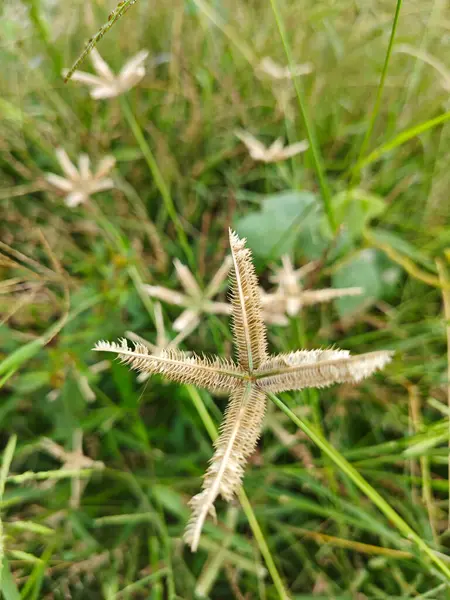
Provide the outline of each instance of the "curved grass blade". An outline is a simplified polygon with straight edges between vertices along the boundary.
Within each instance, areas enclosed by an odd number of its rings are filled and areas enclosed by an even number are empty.
[[[326,177],[322,158],[316,137],[312,121],[309,115],[304,91],[298,77],[293,77],[294,86],[297,97],[300,110],[305,128],[306,136],[308,140],[314,167],[318,179],[325,211],[331,230],[335,233],[338,226],[332,205],[332,195]],[[271,5],[285,52],[290,70],[293,72],[294,66],[291,49],[288,41],[282,16],[278,4],[278,0],[270,0]]]
[[[388,152],[402,145],[417,136],[435,127],[444,123],[450,119],[450,110],[434,118],[421,123],[401,132],[392,139],[374,150],[366,157],[357,162],[351,170],[352,171],[357,171],[370,164],[376,161]]]
[[[446,577],[450,582],[450,569],[432,549],[428,545],[402,518],[390,505],[360,474],[331,444],[302,419],[295,415],[275,394],[267,393],[270,400],[284,412],[290,419],[294,423],[333,461],[335,465],[341,469],[353,482],[378,508],[397,528],[405,537],[405,538],[414,542],[420,551],[427,555],[428,557]]]
[[[362,158],[366,152],[374,127],[380,109],[383,91],[389,63],[392,51],[394,39],[398,23],[402,0],[397,0],[397,3],[390,37],[379,85],[378,88],[375,102],[368,126],[359,153],[357,163],[361,162]],[[354,171],[350,188],[354,182],[355,183],[357,171]]]

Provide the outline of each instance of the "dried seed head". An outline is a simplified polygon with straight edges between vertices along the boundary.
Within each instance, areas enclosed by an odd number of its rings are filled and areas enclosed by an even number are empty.
[[[245,247],[245,239],[240,239],[235,232],[230,231],[230,242],[234,267],[230,277],[231,283],[231,294],[233,330],[237,351],[239,364],[245,370],[251,371],[258,368],[261,363],[267,356],[267,348],[266,329],[263,322],[260,293],[258,287],[258,283],[251,257],[251,251]]]
[[[265,393],[250,384],[232,393],[220,431],[220,435],[214,444],[215,451],[203,481],[202,492],[192,498],[190,502],[192,513],[186,529],[184,538],[194,552],[197,548],[205,519],[210,514],[215,517],[214,503],[219,493],[226,501],[230,502],[241,485],[248,457],[254,452],[261,430],[267,403]]]
[[[160,374],[173,381],[197,386],[215,392],[230,391],[241,385],[244,372],[229,359],[201,357],[175,349],[162,350],[158,356],[150,354],[149,349],[141,343],[136,343],[134,349],[129,348],[126,339],[121,339],[119,343],[102,341],[97,343],[93,350],[112,352],[117,354],[121,362],[128,365],[133,369],[148,374]]]

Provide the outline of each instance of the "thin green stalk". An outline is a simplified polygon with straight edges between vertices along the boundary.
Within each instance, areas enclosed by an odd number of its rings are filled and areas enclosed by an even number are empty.
[[[197,389],[193,386],[187,384],[186,388],[197,411],[199,415],[208,434],[213,442],[217,437],[217,429]]]
[[[74,72],[87,55],[106,33],[125,13],[137,0],[124,0],[119,2],[117,7],[108,15],[108,20],[87,43],[82,53],[66,74],[64,80],[66,84]]]
[[[423,133],[426,131],[431,129],[446,122],[450,119],[450,110],[432,119],[430,119],[401,132],[392,139],[376,148],[366,157],[359,160],[351,169],[351,171],[357,171],[370,164],[378,160],[381,156]]]
[[[139,580],[128,585],[121,590],[116,593],[115,599],[119,600],[119,598],[128,597],[129,594],[140,591],[142,587],[146,586],[150,583],[152,583],[159,579],[168,574],[169,570],[167,567],[163,567],[151,574],[146,576]]]
[[[413,540],[420,550],[425,553],[447,578],[450,580],[450,570],[437,555],[388,503],[333,446],[312,427],[292,412],[281,399],[272,393],[268,393],[269,398],[325,453],[329,456],[336,466],[340,468],[353,482],[379,509],[397,528],[408,540]]]
[[[61,73],[62,63],[60,54],[52,43],[50,37],[47,25],[41,14],[40,5],[39,0],[26,0],[26,3],[29,7],[29,14],[30,18],[38,37],[44,45],[49,56],[53,64],[54,71],[57,77],[59,77]]]
[[[203,0],[192,0],[197,7],[216,27],[222,31],[227,38],[231,41],[253,68],[256,66],[256,57],[250,47],[243,41],[243,37],[236,33],[228,24],[224,22],[221,16],[210,6]]]
[[[7,477],[13,457],[17,440],[17,435],[12,435],[9,439],[6,447],[3,453],[3,457],[0,472],[0,504],[2,504],[5,487]],[[3,561],[5,553],[4,549],[3,524],[0,513],[0,591],[2,588],[2,583]]]
[[[227,561],[227,550],[232,541],[238,518],[239,511],[238,506],[230,505],[227,510],[227,514],[225,518],[225,525],[227,532],[221,542],[219,548],[215,551],[210,553],[209,557],[197,581],[195,591],[197,596],[204,597],[209,596],[212,589],[223,566]]]
[[[324,207],[331,230],[336,233],[338,226],[332,205],[332,197],[330,189],[327,182],[321,154],[316,139],[314,128],[310,117],[308,111],[306,99],[303,87],[298,77],[294,77],[293,81],[297,97],[300,110],[304,124],[307,138],[309,143],[314,167],[318,179],[323,201]],[[293,61],[291,49],[288,41],[282,16],[278,4],[278,0],[270,0],[271,5],[283,45],[290,69],[293,70]]]
[[[161,195],[165,205],[167,213],[174,225],[178,236],[179,241],[191,265],[193,264],[193,255],[184,230],[177,213],[171,196],[155,158],[149,146],[146,141],[141,128],[129,104],[123,96],[121,99],[121,106],[126,119],[136,139],[145,159],[158,189]]]
[[[246,494],[243,488],[241,488],[238,497],[258,545],[259,548],[278,593],[279,597],[283,600],[289,600],[289,596],[285,588],[277,569],[269,548],[267,544],[263,533],[260,527],[250,503]]]
[[[249,523],[251,529],[275,586],[281,600],[289,600],[289,596],[283,584],[270,551],[252,508],[243,488],[242,488],[238,495],[240,503]],[[186,386],[187,389],[203,423],[213,442],[218,437],[217,429],[208,412],[198,391],[192,386]]]
[[[67,478],[73,478],[77,477],[82,478],[89,478],[96,472],[100,470],[100,468],[84,468],[80,469],[55,469],[48,471],[39,471],[41,472],[28,471],[15,475],[11,475],[6,478],[7,482],[19,485],[32,481],[37,481],[60,480]]]
[[[360,150],[357,161],[357,164],[361,162],[364,155],[367,149],[381,105],[382,96],[384,89],[385,81],[387,74],[388,67],[391,55],[396,31],[398,23],[402,0],[397,0],[396,9],[392,26],[391,34],[386,54],[381,77],[376,96],[374,107],[370,119]],[[350,185],[351,188],[355,183],[357,171],[354,171]]]
[[[440,281],[442,285],[443,307],[444,316],[446,323],[447,351],[447,407],[450,412],[450,290],[444,288],[444,285],[449,283],[448,274],[443,262],[439,259],[437,259],[436,264]],[[448,465],[448,528],[450,528],[450,418],[448,418],[448,448],[449,450]]]

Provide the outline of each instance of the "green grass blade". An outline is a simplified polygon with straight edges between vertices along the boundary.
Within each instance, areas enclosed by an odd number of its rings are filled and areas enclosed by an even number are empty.
[[[7,561],[6,557],[3,557],[3,561],[0,565],[2,576],[0,579],[0,597],[6,600],[21,600],[21,596],[10,570],[8,561]]]
[[[247,518],[260,551],[265,561],[267,567],[278,593],[279,598],[283,600],[288,600],[289,596],[286,590],[279,574],[271,553],[253,510],[243,488],[242,487],[238,497],[243,510]],[[218,437],[217,429],[212,420],[201,398],[196,389],[191,386],[186,386],[193,402],[208,433],[213,441]]]
[[[250,47],[245,42],[242,37],[231,28],[228,24],[224,22],[221,16],[210,6],[203,0],[191,0],[203,14],[230,40],[248,62],[254,67],[256,66],[256,57]]]
[[[2,463],[0,471],[0,506],[2,502],[8,473],[12,462],[17,440],[17,435],[12,435],[9,439],[6,447],[3,453]],[[2,589],[3,572],[2,568],[5,555],[3,528],[3,524],[0,513],[0,589]]]
[[[46,50],[53,64],[54,71],[57,76],[61,73],[62,61],[61,56],[51,41],[51,35],[44,19],[41,13],[40,0],[25,0],[25,4],[29,7],[29,14],[30,20],[36,32],[36,36],[40,39]]]
[[[103,297],[98,295],[90,298],[82,303],[70,313],[65,313],[43,334],[38,338],[17,349],[0,363],[0,389],[13,374],[26,362],[32,358],[62,330],[64,326],[84,311],[90,308],[100,301]]]
[[[318,179],[325,211],[330,227],[333,232],[337,230],[337,224],[332,205],[332,195],[326,179],[325,171],[319,147],[317,142],[313,124],[308,112],[307,103],[302,85],[298,77],[294,77],[293,81],[300,110],[305,128],[306,135],[309,143],[314,168]],[[278,4],[278,0],[269,0],[274,14],[277,26],[288,62],[290,68],[292,69],[294,64],[290,45],[288,41],[282,16]]]
[[[408,540],[413,540],[420,550],[427,555],[430,559],[450,581],[450,570],[440,558],[436,554],[387,502],[334,447],[308,424],[292,412],[276,395],[269,393],[268,395],[274,404],[279,408],[328,456],[341,471],[347,475],[351,480],[384,514]]]
[[[364,167],[376,161],[388,152],[402,145],[408,141],[429,130],[448,121],[450,118],[450,111],[421,123],[401,132],[392,139],[374,150],[366,157],[357,162],[351,171],[359,171]]]
[[[384,87],[393,46],[395,36],[399,19],[400,12],[402,4],[402,0],[397,0],[396,8],[391,33],[383,67],[382,73],[373,109],[365,135],[359,153],[357,163],[361,162],[362,158],[365,154],[370,141],[371,136],[373,132],[376,120],[380,109]],[[355,183],[357,171],[354,171],[351,185]]]
[[[121,98],[122,111],[139,146],[162,198],[168,215],[175,227],[179,241],[192,267],[193,265],[193,255],[184,230],[179,218],[169,190],[165,182],[152,151],[149,146],[145,138],[141,128],[129,104],[125,98]]]
[[[0,376],[5,376],[5,379],[1,381],[3,383],[18,369],[27,361],[33,357],[45,344],[45,339],[40,338],[32,341],[17,349],[0,363]]]

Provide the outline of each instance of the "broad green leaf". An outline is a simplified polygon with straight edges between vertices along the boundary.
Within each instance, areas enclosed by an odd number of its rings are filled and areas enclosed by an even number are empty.
[[[322,225],[322,208],[317,199],[312,193],[304,192],[289,191],[267,196],[262,199],[260,210],[245,216],[236,223],[236,229],[239,235],[247,238],[249,246],[257,257],[267,260],[275,260],[284,254],[292,251],[296,247],[300,248],[303,255],[310,259],[317,258],[328,244],[326,228]]]
[[[372,249],[365,249],[357,254],[351,259],[340,267],[332,276],[333,288],[360,287],[365,291],[359,296],[354,296],[339,298],[336,302],[336,308],[341,318],[347,317],[371,304],[382,295],[382,284],[376,258],[376,251]]]
[[[402,271],[396,264],[391,261],[381,252],[375,249],[369,248],[360,251],[347,261],[342,264],[332,275],[333,288],[360,287],[365,291],[360,295],[340,298],[336,301],[336,308],[341,318],[348,317],[352,314],[367,308],[377,300],[381,298],[388,299],[395,291],[400,281]]]
[[[344,191],[336,195],[333,199],[333,207],[338,223],[345,226],[352,239],[360,237],[366,226],[370,221],[383,213],[386,207],[385,201],[379,196],[367,192],[357,188],[352,190]]]

